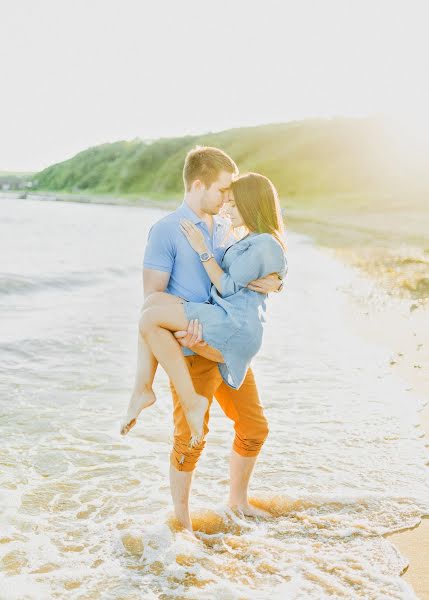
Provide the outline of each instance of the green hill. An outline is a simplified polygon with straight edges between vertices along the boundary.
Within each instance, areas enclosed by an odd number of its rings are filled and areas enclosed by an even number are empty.
[[[392,194],[409,188],[410,182],[417,191],[428,183],[428,176],[422,165],[414,164],[404,169],[404,156],[394,143],[390,132],[382,122],[374,118],[355,119],[346,118],[318,119],[227,130],[223,132],[146,142],[138,139],[105,144],[87,149],[68,160],[51,166],[35,175],[34,180],[37,189],[68,192],[87,192],[103,194],[140,194],[150,198],[182,194],[182,167],[186,152],[195,145],[212,145],[222,148],[234,158],[242,172],[249,170],[262,172],[273,180],[282,197],[346,194],[358,195],[372,193]]]

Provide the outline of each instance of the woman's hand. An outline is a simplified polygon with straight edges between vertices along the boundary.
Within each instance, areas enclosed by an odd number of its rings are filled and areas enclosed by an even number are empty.
[[[190,221],[186,219],[182,219],[180,222],[181,229],[188,241],[191,246],[196,252],[200,254],[208,251],[206,242],[204,236],[202,232],[195,224]]]

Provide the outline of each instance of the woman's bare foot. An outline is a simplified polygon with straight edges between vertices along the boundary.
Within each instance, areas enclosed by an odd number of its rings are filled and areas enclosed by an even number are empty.
[[[269,518],[273,516],[269,512],[262,509],[257,508],[248,503],[243,504],[229,505],[232,511],[236,511],[242,513],[244,516],[255,517]]]
[[[185,415],[191,432],[191,438],[189,446],[191,448],[199,444],[203,440],[204,434],[204,420],[208,407],[208,401],[206,397],[197,394],[193,400],[187,402],[187,407],[185,411]]]
[[[151,389],[139,394],[133,394],[130,400],[126,416],[121,420],[120,429],[120,435],[126,435],[136,423],[138,417],[142,410],[150,406],[155,403],[156,397],[152,389]]]

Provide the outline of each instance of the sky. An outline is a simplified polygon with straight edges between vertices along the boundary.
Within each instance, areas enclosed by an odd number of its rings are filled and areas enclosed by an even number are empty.
[[[123,139],[151,139],[313,117],[356,116],[371,114],[391,115],[416,131],[429,126],[429,40],[426,15],[428,2],[415,0],[169,0],[0,0],[0,171],[36,171],[66,159],[91,146]]]

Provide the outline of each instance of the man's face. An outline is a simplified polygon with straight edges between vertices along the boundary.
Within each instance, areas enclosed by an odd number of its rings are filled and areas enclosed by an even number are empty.
[[[212,215],[218,214],[223,205],[228,199],[233,174],[226,171],[221,171],[218,176],[218,177],[211,185],[203,191],[201,201],[201,210],[207,214]]]

